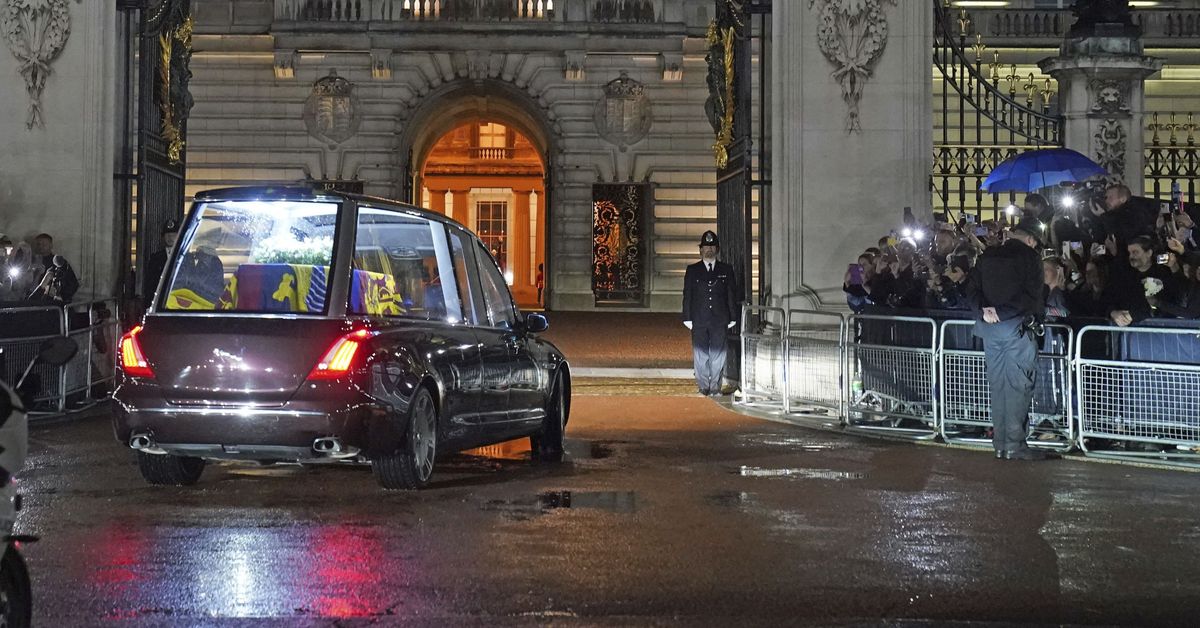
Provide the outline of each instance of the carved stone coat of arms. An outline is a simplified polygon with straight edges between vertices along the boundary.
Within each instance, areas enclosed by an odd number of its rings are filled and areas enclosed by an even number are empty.
[[[595,104],[594,119],[597,132],[603,139],[623,149],[644,139],[648,133],[653,120],[652,107],[643,84],[628,77],[626,72],[622,72],[620,77],[608,83],[604,88],[604,96]]]

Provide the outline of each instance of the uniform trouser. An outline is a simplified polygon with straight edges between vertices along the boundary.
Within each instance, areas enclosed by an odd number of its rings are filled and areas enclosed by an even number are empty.
[[[1014,328],[1012,335],[1005,334],[1000,338],[984,338],[984,349],[991,401],[991,413],[993,425],[993,447],[998,451],[1020,451],[1027,448],[1028,416],[1033,396],[1037,361],[1037,349],[1034,335],[1027,332],[1024,336],[1018,335]]]
[[[694,357],[694,367],[698,386],[701,392],[712,393],[720,392],[721,382],[726,360],[726,326],[722,324],[714,324],[704,325],[696,324],[692,331],[692,341]]]

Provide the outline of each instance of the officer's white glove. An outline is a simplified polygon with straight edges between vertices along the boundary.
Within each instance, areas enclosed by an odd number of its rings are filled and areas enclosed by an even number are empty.
[[[737,321],[731,321],[727,324],[727,328],[732,328],[735,326],[736,322]]]
[[[693,322],[691,321],[684,321],[683,323],[686,328],[690,330],[694,329],[693,328]]]

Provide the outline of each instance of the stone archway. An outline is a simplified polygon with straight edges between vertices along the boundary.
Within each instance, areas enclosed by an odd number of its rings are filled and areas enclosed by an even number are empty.
[[[510,84],[495,80],[460,80],[446,84],[424,96],[411,111],[399,135],[400,157],[405,163],[398,188],[412,191],[411,200],[418,205],[429,203],[429,209],[449,215],[475,231],[480,225],[477,220],[480,213],[475,200],[486,190],[508,189],[511,193],[506,204],[506,224],[511,225],[511,240],[515,245],[511,254],[506,250],[499,257],[510,278],[514,294],[522,307],[533,308],[549,302],[552,289],[551,223],[554,219],[552,200],[554,196],[553,156],[557,153],[559,130],[546,109],[524,91]],[[533,178],[495,176],[489,184],[469,176],[445,176],[444,172],[426,179],[426,166],[440,140],[467,125],[481,122],[493,123],[511,129],[516,136],[525,138],[537,153],[541,171]],[[535,279],[540,270],[545,289],[539,300]]]

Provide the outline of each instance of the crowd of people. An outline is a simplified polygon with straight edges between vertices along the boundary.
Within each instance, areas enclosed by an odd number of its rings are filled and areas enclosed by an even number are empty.
[[[1099,317],[1124,327],[1149,318],[1200,318],[1200,236],[1194,211],[1176,200],[1168,203],[1133,197],[1128,187],[1117,184],[1089,194],[1087,188],[1075,191],[1055,208],[1041,194],[1027,194],[1023,208],[1009,207],[1000,219],[977,222],[970,216],[923,226],[906,217],[904,228],[879,239],[877,246],[866,249],[846,271],[843,286],[850,308],[859,313],[870,305],[897,308],[972,310],[971,276],[979,256],[988,248],[1001,246],[1018,223],[1036,225],[1042,261],[1045,320],[1069,317]]]
[[[32,245],[21,240],[15,240],[0,232],[0,303],[11,304],[60,304],[69,303],[79,289],[79,280],[66,258],[54,253],[52,236],[46,233],[37,234],[32,240]]]

